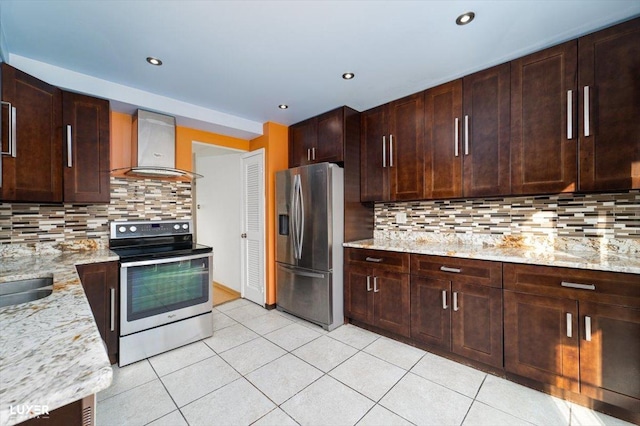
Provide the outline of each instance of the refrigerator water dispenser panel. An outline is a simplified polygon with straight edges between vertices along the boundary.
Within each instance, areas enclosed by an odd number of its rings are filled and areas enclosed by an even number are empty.
[[[289,216],[285,214],[280,214],[279,216],[278,223],[279,235],[289,235]]]

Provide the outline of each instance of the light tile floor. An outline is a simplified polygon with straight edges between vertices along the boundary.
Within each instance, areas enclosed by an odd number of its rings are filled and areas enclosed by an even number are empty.
[[[630,425],[622,421],[550,396],[350,325],[343,326],[329,333],[319,327],[290,315],[264,309],[241,298],[214,308],[214,336],[122,368],[115,366],[112,386],[98,394],[97,423],[101,426],[142,425],[167,426],[194,425],[359,425],[555,425],[579,426],[594,425]]]

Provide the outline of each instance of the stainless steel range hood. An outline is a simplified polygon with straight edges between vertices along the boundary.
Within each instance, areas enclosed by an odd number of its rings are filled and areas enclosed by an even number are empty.
[[[164,178],[171,177],[187,177],[193,179],[203,176],[195,173],[175,168],[175,117],[138,109],[133,117],[132,136],[132,160],[137,161],[137,165],[127,170],[124,174],[129,176],[152,177]]]

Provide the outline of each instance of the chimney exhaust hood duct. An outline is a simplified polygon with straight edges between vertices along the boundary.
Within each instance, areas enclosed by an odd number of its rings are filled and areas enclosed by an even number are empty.
[[[203,177],[199,174],[175,168],[175,117],[138,109],[133,117],[132,136],[132,159],[137,161],[137,165],[124,173],[129,176],[154,177],[187,177],[193,179]]]

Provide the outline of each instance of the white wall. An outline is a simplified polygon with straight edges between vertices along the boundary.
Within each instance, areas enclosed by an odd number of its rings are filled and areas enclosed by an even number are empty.
[[[241,288],[241,242],[240,238],[241,230],[241,153],[233,153],[228,155],[208,156],[196,155],[196,172],[205,176],[196,181],[196,199],[201,208],[196,210],[197,230],[197,237],[198,243],[212,246],[214,262],[213,277],[215,281],[239,292]]]

